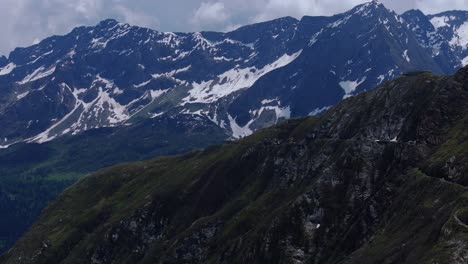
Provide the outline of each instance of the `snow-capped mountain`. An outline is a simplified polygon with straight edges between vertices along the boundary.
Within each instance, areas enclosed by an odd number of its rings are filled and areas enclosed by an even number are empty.
[[[463,58],[462,61],[463,66],[468,65],[468,11],[449,11],[434,15],[428,16],[428,17],[433,25],[436,33],[440,34],[443,38],[447,40],[450,47],[454,52],[457,56]]]
[[[132,124],[142,119],[167,117],[176,118],[187,115],[212,121],[233,137],[240,137],[286,118],[317,114],[343,99],[376,86],[405,72],[415,70],[429,70],[439,73],[452,73],[466,62],[468,36],[465,28],[468,22],[466,12],[449,12],[438,15],[427,16],[415,10],[399,16],[375,0],[356,7],[350,11],[330,17],[304,17],[300,21],[289,17],[243,27],[229,33],[211,32],[183,33],[161,32],[120,23],[114,20],[106,20],[93,27],[78,27],[65,36],[54,36],[28,48],[17,48],[6,58],[0,57],[0,116],[2,145],[6,146],[19,141],[45,142],[66,134],[75,134],[94,128]]]
[[[426,16],[420,10],[411,10],[401,15],[409,25],[410,29],[414,32],[420,44],[425,47],[432,50],[432,55],[440,66],[446,71],[452,71],[453,67],[458,68],[468,64],[468,11],[450,11],[435,15]]]

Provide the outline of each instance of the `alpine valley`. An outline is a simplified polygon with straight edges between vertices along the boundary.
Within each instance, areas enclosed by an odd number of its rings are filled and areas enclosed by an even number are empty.
[[[372,89],[404,74],[415,75],[426,74],[413,71],[430,71],[439,75],[452,75],[468,63],[468,11],[450,11],[429,16],[413,9],[399,16],[376,0],[330,17],[304,17],[300,20],[288,17],[242,27],[228,33],[212,32],[180,33],[162,32],[106,20],[93,27],[78,27],[67,35],[50,37],[31,47],[15,49],[8,57],[0,57],[0,198],[0,252],[8,249],[37,218],[43,208],[62,191],[84,175],[114,164],[151,158],[156,156],[177,154],[249,135],[258,130],[288,119],[322,114],[342,100]]]

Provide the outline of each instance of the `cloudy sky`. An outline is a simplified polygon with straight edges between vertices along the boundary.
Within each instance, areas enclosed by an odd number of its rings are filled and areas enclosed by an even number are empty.
[[[114,18],[122,22],[148,27],[162,31],[186,31],[209,30],[225,31],[247,24],[284,16],[291,16],[299,18],[305,15],[330,15],[344,11],[367,0],[0,0],[0,54],[6,55],[16,46],[28,46],[47,36],[66,33],[76,26],[83,25],[93,25],[106,18]],[[434,13],[451,9],[468,10],[468,0],[381,0],[387,7],[399,13],[412,8],[422,9],[425,13]]]

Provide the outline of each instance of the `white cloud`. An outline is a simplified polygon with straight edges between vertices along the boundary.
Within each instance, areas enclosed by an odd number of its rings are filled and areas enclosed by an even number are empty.
[[[198,9],[194,13],[192,17],[190,18],[190,22],[195,28],[200,29],[205,29],[209,28],[218,27],[221,25],[225,26],[231,16],[229,12],[226,8],[224,2],[202,2]]]
[[[365,0],[350,0],[346,1],[338,0],[316,1],[306,0],[291,0],[287,1],[281,0],[267,0],[264,6],[253,19],[255,21],[263,21],[284,16],[290,16],[299,18],[305,15],[331,15],[345,11],[361,3],[366,2]]]
[[[93,25],[106,18],[115,18],[122,22],[142,26],[155,28],[159,26],[158,20],[150,10],[145,10],[130,8],[128,7],[135,1],[125,0],[76,0],[72,1],[68,0],[0,0],[0,37],[0,54],[8,54],[8,52],[19,46],[28,46],[33,43],[37,43],[39,39],[43,39],[49,36],[59,34],[65,34],[75,27],[83,25]]]
[[[102,12],[104,0],[76,0],[74,1],[62,0],[0,0],[0,34],[2,37],[0,43],[0,54],[7,54],[9,51],[18,46],[28,46],[40,39],[56,34],[63,34],[69,31],[73,27],[89,23],[96,20]]]
[[[98,16],[98,15],[101,10],[103,6],[103,4],[102,0],[80,0],[78,1],[71,1],[67,2],[68,6],[73,9],[76,13],[81,15],[84,17],[89,19]],[[62,2],[64,1],[60,1],[58,2]]]
[[[121,21],[129,24],[143,27],[154,28],[158,28],[159,26],[159,22],[157,18],[153,16],[145,14],[145,13],[133,10],[124,6],[124,5],[119,4],[114,7],[115,11],[124,19]]]
[[[449,10],[468,10],[468,1],[466,0],[416,0],[415,7],[422,10],[428,14],[432,14],[441,12]]]

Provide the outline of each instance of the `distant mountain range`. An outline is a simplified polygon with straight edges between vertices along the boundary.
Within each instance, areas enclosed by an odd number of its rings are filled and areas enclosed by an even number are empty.
[[[229,138],[239,138],[288,118],[318,115],[342,100],[374,88],[401,75],[426,70],[439,74],[452,74],[468,62],[468,11],[451,11],[428,16],[415,9],[399,15],[374,1],[356,7],[347,12],[330,17],[303,17],[300,21],[289,17],[243,27],[228,33],[211,32],[177,33],[161,32],[106,20],[93,27],[78,27],[65,36],[53,36],[33,46],[14,50],[8,58],[0,56],[0,202],[0,252],[10,247],[19,236],[36,218],[49,201],[82,176],[104,167],[118,163],[146,159],[156,156],[176,154],[222,142]]]
[[[0,136],[3,147],[19,142],[45,142],[66,134],[78,134],[89,129],[130,125],[144,119],[167,117],[176,118],[186,115],[208,119],[235,138],[251,134],[255,130],[271,125],[283,119],[317,114],[345,98],[370,89],[405,72],[416,70],[428,70],[442,74],[450,74],[468,62],[468,11],[454,11],[428,16],[414,9],[399,16],[378,2],[374,1],[356,7],[345,13],[329,17],[304,17],[300,21],[289,17],[243,27],[228,33],[209,32],[183,33],[161,32],[106,20],[93,27],[78,27],[65,36],[53,36],[29,48],[17,48],[6,58],[0,58]]]

